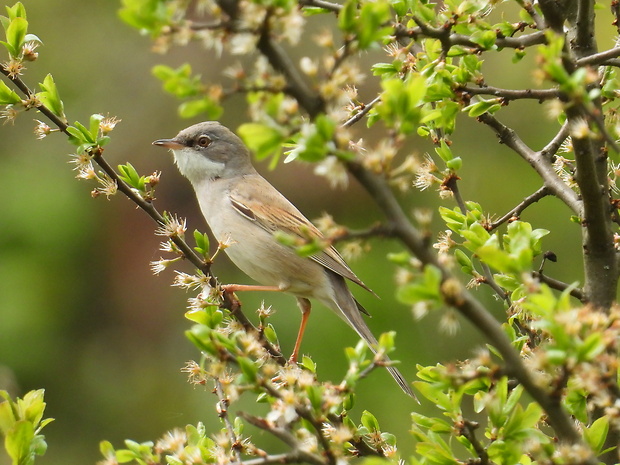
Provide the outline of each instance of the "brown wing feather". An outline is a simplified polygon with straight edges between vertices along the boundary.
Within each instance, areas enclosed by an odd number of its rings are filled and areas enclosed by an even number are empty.
[[[248,219],[255,222],[267,231],[273,233],[280,231],[302,238],[310,235],[319,238],[324,238],[321,233],[303,214],[261,177],[252,183],[253,188],[243,193],[236,189],[228,194],[235,210]],[[374,294],[351,270],[335,248],[330,246],[323,251],[308,257],[328,269],[352,281]],[[251,194],[260,187],[265,190],[261,194],[267,197],[268,203],[264,203],[255,201],[256,196]]]

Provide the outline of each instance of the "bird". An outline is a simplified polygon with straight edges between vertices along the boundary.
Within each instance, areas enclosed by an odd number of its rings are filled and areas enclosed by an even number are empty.
[[[305,329],[311,310],[310,298],[317,300],[332,310],[348,323],[375,353],[378,342],[361,315],[368,313],[354,297],[346,282],[350,281],[372,292],[352,270],[334,247],[329,246],[309,257],[301,256],[291,247],[278,240],[276,236],[278,232],[298,237],[312,237],[323,240],[323,234],[281,193],[255,170],[251,160],[251,152],[237,135],[217,121],[205,121],[182,130],[173,138],[156,140],[152,144],[171,150],[180,173],[189,180],[194,190],[202,213],[216,240],[230,244],[224,250],[234,264],[260,285],[229,284],[222,287],[225,292],[250,291],[277,291],[295,295],[302,315],[301,322],[294,348],[289,362],[296,363]],[[384,356],[388,371],[406,394],[415,398],[410,386],[397,368],[389,364],[390,360]]]

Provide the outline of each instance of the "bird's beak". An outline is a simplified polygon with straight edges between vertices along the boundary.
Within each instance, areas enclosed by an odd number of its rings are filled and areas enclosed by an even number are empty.
[[[153,145],[159,146],[170,149],[179,149],[185,146],[185,145],[181,143],[181,142],[174,138],[172,139],[162,139],[154,141],[152,144]]]

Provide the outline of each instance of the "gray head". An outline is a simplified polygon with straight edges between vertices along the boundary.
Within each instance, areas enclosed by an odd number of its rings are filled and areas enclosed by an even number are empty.
[[[180,172],[194,184],[210,179],[229,178],[254,173],[249,151],[239,137],[218,122],[208,121],[193,125],[183,130],[174,138],[157,140],[152,144],[171,149]]]

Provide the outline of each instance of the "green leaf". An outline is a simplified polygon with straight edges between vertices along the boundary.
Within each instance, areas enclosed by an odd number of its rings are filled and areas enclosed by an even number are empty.
[[[7,42],[3,42],[3,43],[9,52],[12,58],[18,59],[21,54],[28,27],[28,23],[26,19],[22,17],[14,17],[6,29],[6,36]]]
[[[258,373],[258,369],[255,363],[251,360],[249,358],[240,356],[236,359],[243,374],[248,382],[252,383],[256,383]]]
[[[361,421],[362,425],[367,428],[371,432],[376,432],[380,430],[378,421],[374,415],[365,409],[362,414]]]
[[[204,115],[207,119],[216,120],[220,118],[223,112],[223,108],[218,103],[211,99],[205,97],[200,99],[183,102],[178,109],[179,116],[183,118],[192,118],[198,115]]]
[[[2,81],[0,81],[0,105],[11,105],[16,104],[21,102],[21,99],[16,92],[11,89]]]
[[[145,190],[146,180],[145,176],[140,176],[136,170],[131,163],[128,163],[124,165],[118,165],[119,172],[119,178],[132,187],[142,192]]]
[[[348,0],[344,5],[338,15],[338,25],[341,31],[348,33],[354,32],[355,24],[355,19],[358,7],[358,0]]]
[[[501,103],[500,99],[492,99],[488,100],[482,100],[474,103],[465,107],[462,111],[467,112],[469,116],[474,118],[488,112],[488,113],[492,114],[501,108]]]
[[[5,449],[15,465],[26,464],[33,462],[30,458],[31,454],[31,444],[34,439],[34,427],[31,422],[24,420],[18,420],[8,433],[5,439]]]
[[[270,157],[279,155],[284,141],[284,135],[280,130],[264,124],[256,123],[247,123],[241,125],[238,129],[238,133],[244,142],[255,154],[258,160],[262,160]]]
[[[594,451],[597,454],[601,452],[606,440],[609,429],[609,417],[603,416],[594,421],[592,425],[584,430],[584,434],[586,441]]]
[[[392,30],[390,28],[382,27],[390,18],[391,14],[388,2],[368,2],[362,6],[359,19],[356,23],[356,34],[359,48],[363,50],[367,49],[376,41],[380,40]]]
[[[205,257],[207,257],[209,253],[210,247],[210,242],[208,234],[202,233],[198,230],[194,230],[194,238],[196,245],[194,248],[197,252]]]
[[[60,97],[54,80],[52,74],[47,74],[42,83],[38,84],[43,91],[36,94],[37,97],[41,103],[51,110],[54,114],[60,117],[64,120],[66,119],[64,112],[64,105]],[[96,138],[96,134],[93,138],[93,143]]]
[[[302,357],[301,366],[304,368],[313,373],[316,373],[316,363],[309,357],[305,355]]]

